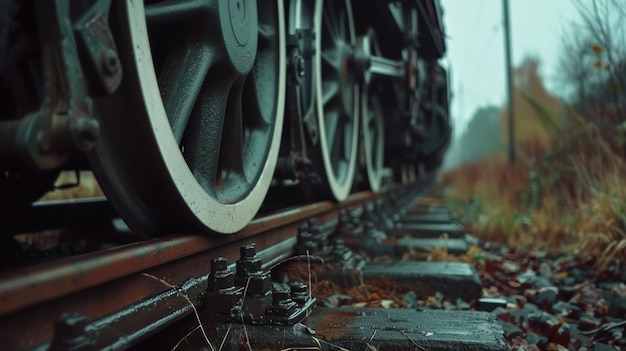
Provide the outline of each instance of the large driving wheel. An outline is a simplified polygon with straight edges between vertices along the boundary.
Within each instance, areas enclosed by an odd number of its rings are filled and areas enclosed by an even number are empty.
[[[151,235],[184,230],[198,230],[222,233],[233,233],[241,229],[255,216],[267,193],[277,161],[283,118],[285,79],[285,30],[282,0],[218,0],[214,1],[186,0],[147,1],[127,0],[117,2],[110,19],[124,73],[124,80],[118,92],[113,96],[98,102],[96,107],[101,124],[102,137],[90,157],[99,180],[109,199],[132,228]]]
[[[361,114],[362,118],[362,133],[363,137],[362,141],[368,184],[370,189],[375,192],[379,191],[381,186],[383,174],[384,148],[384,122],[381,105],[378,96],[371,94],[372,87],[368,87],[362,91],[362,110]]]
[[[327,187],[336,200],[343,200],[349,195],[354,180],[357,156],[358,138],[358,124],[359,94],[354,70],[351,69],[351,60],[355,43],[355,34],[354,23],[350,1],[346,0],[330,1],[317,1],[315,16],[315,49],[322,54],[315,56],[315,71],[317,83],[317,117],[321,158]]]
[[[366,172],[368,184],[370,189],[375,192],[379,191],[381,186],[383,173],[384,161],[384,121],[381,101],[376,89],[386,87],[372,82],[372,76],[369,66],[365,65],[362,75],[361,98],[361,124],[362,144]],[[375,33],[371,28],[365,35],[359,38],[358,43],[366,57],[370,55],[382,56]]]

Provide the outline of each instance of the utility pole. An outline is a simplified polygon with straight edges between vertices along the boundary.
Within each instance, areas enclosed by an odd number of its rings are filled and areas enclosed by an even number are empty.
[[[511,56],[510,33],[509,4],[509,0],[502,0],[503,2],[504,31],[505,53],[505,60],[506,78],[508,101],[508,109],[509,123],[508,127],[509,141],[509,160],[512,165],[516,162],[514,130],[514,117],[513,94],[513,87],[511,75],[512,66],[511,65]]]
[[[459,83],[458,93],[459,97],[458,96],[459,105],[458,103],[459,109],[459,116],[461,120],[466,121],[470,119],[465,116],[464,101],[464,88],[462,83]],[[460,132],[460,129],[459,131],[456,132]],[[466,125],[463,126],[466,127]]]

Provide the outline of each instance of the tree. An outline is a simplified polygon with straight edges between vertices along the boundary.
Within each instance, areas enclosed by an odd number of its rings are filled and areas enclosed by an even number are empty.
[[[514,93],[513,91],[515,127],[515,141],[517,145],[534,145],[540,149],[550,146],[555,134],[564,123],[561,112],[561,100],[548,92],[539,73],[540,62],[537,58],[527,57],[521,64],[513,70]],[[500,117],[504,139],[508,145],[508,109],[503,108]]]
[[[489,105],[478,108],[472,116],[467,128],[461,136],[453,140],[447,152],[444,164],[444,168],[451,169],[466,163],[474,161],[482,157],[504,150],[504,145],[501,138],[499,117],[500,107]]]
[[[585,113],[594,111],[606,118],[608,112],[613,111],[621,120],[624,103],[626,80],[626,24],[623,19],[626,15],[626,2],[622,0],[572,0],[581,16],[581,21],[577,23],[572,23],[568,32],[563,39],[563,54],[560,61],[560,76],[563,83],[573,88],[575,92],[570,100],[576,104]]]

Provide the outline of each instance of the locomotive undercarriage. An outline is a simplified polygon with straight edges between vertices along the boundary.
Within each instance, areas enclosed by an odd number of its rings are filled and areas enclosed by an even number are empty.
[[[380,190],[385,169],[392,169],[395,180],[414,181],[420,171],[436,168],[449,139],[447,77],[437,62],[445,50],[435,1],[279,0],[142,0],[35,0],[9,3],[0,8],[0,125],[0,206],[27,205],[51,187],[60,169],[92,169],[109,200],[130,227],[149,236],[175,231],[192,230],[227,234],[239,231],[255,216],[270,189],[296,182],[311,197],[343,200],[357,187]]]

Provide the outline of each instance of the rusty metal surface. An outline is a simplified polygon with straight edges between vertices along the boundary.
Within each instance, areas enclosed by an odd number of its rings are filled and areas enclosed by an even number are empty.
[[[322,215],[327,212],[374,198],[376,196],[368,191],[354,195],[340,205],[335,205],[330,202],[321,202],[265,216],[255,220],[241,232],[236,235],[220,237],[189,234],[168,236],[89,254],[40,266],[28,268],[0,275],[0,316],[31,305],[58,297],[105,282],[201,252],[232,244],[254,240],[260,249],[279,243],[294,234],[277,231],[274,235],[258,235],[261,233],[303,220],[313,216]],[[230,260],[236,259],[238,246],[234,245],[224,256]]]
[[[291,250],[298,227],[314,215],[322,226],[335,223],[340,209],[360,204],[380,196],[367,192],[354,195],[340,204],[322,202],[268,215],[254,221],[239,234],[220,237],[209,237],[191,234],[175,235],[119,247],[7,273],[0,275],[0,344],[19,350],[46,347],[52,338],[54,321],[64,313],[77,313],[87,317],[87,331],[98,331],[96,349],[117,349],[146,337],[156,330],[192,312],[191,301],[195,305],[201,305],[199,295],[204,292],[211,259],[222,256],[232,263],[238,258],[239,246],[254,242],[264,262],[272,264],[292,254]]]

